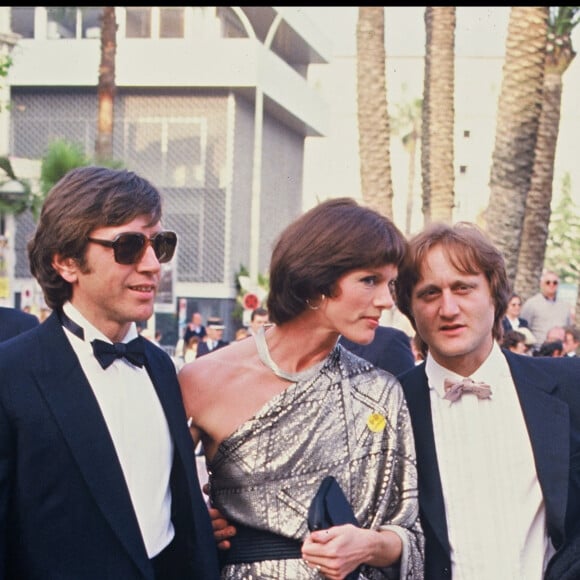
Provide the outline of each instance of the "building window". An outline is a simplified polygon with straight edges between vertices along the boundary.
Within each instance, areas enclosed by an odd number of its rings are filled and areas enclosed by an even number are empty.
[[[73,38],[100,38],[102,15],[103,7],[47,7],[46,12],[46,38],[50,39]],[[19,34],[24,38],[44,37],[42,26],[35,30],[35,22],[37,18],[42,21],[44,7],[11,7],[11,28],[12,32]]]
[[[467,166],[465,165],[460,165],[459,167],[459,171],[462,175],[467,173]]]
[[[159,34],[160,38],[184,38],[184,7],[160,7],[160,32]]]
[[[126,38],[151,38],[151,7],[126,7]]]
[[[102,20],[103,8],[101,7],[83,7],[80,8],[80,14],[82,21],[82,38],[100,38]]]
[[[34,28],[35,6],[25,6],[23,7],[11,7],[11,31],[18,34],[25,38],[34,38]]]
[[[150,179],[159,187],[170,188],[197,188],[205,186],[205,173],[207,138],[207,122],[205,118],[192,117],[160,118],[148,118],[130,119],[125,122],[126,150],[125,156],[128,162],[137,172]]]
[[[70,38],[76,38],[77,11],[77,7],[48,7],[47,12],[47,38],[51,39]]]
[[[470,137],[470,130],[464,130],[463,135],[465,139],[469,139]]]

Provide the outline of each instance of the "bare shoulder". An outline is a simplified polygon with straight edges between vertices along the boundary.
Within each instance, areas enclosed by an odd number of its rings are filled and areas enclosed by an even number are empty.
[[[184,365],[179,372],[178,376],[184,402],[194,399],[196,400],[196,406],[203,405],[205,397],[215,398],[216,394],[221,393],[238,377],[242,369],[246,367],[255,349],[252,341],[239,341],[214,351]]]
[[[261,387],[260,377],[265,368],[259,361],[254,341],[246,339],[207,354],[185,365],[178,374],[186,414],[190,422],[190,430],[194,436],[201,435],[207,456],[212,457],[220,443],[234,432],[239,426],[256,412],[272,394],[270,390]]]

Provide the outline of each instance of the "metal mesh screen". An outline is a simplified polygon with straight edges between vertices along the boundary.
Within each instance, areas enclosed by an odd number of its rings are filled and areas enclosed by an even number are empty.
[[[218,92],[164,91],[119,91],[115,103],[114,156],[128,168],[151,180],[164,194],[164,224],[179,234],[177,281],[231,284],[232,273],[225,263],[225,228],[226,194],[222,176],[226,175],[227,94]],[[41,158],[52,140],[63,139],[79,144],[89,157],[93,156],[97,122],[96,92],[87,90],[18,89],[12,90],[11,153],[18,157]],[[21,241],[17,248],[17,276],[27,277],[28,262],[24,246],[34,227],[33,220],[22,217],[18,224]]]

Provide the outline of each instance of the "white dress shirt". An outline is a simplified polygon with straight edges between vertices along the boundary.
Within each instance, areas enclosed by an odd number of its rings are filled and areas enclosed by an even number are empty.
[[[71,304],[67,302],[64,306],[65,314],[84,329],[85,339],[81,339],[65,328],[65,332],[78,357],[82,368],[92,388],[108,428],[122,468],[149,558],[156,556],[174,537],[174,529],[171,520],[171,496],[169,481],[173,455],[173,445],[165,415],[147,370],[133,365],[125,359],[116,359],[107,369],[103,369],[94,356],[91,341],[96,338],[110,343],[111,341],[87,321]],[[137,337],[137,330],[134,324],[122,342],[127,342]]]
[[[531,445],[519,401],[507,362],[498,345],[494,344],[489,357],[470,378],[488,383],[492,390],[492,399],[479,399],[473,394],[466,394],[454,404],[444,399],[444,378],[462,379],[441,366],[428,354],[426,364],[426,371],[429,382],[434,434],[443,493],[451,552],[452,576],[454,580],[541,580],[546,563],[554,551],[546,531],[545,506],[535,468]]]

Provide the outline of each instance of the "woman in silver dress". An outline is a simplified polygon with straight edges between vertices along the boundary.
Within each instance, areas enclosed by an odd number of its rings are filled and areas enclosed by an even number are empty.
[[[372,342],[382,311],[392,305],[397,270],[406,250],[406,240],[389,219],[347,197],[323,202],[297,219],[285,229],[277,241],[270,264],[270,286],[267,307],[272,325],[251,339],[237,342],[184,366],[179,376],[185,406],[195,444],[201,439],[207,457],[212,518],[224,518],[236,528],[236,535],[228,538],[229,549],[223,550],[222,579],[298,579],[321,578],[341,579],[361,566],[360,578],[423,578],[424,539],[419,521],[415,448],[408,412],[400,384],[392,374],[377,368],[338,345],[340,335],[360,344]],[[321,482],[328,475],[334,475],[353,508],[359,526],[347,524],[309,533],[307,524],[308,508]]]

